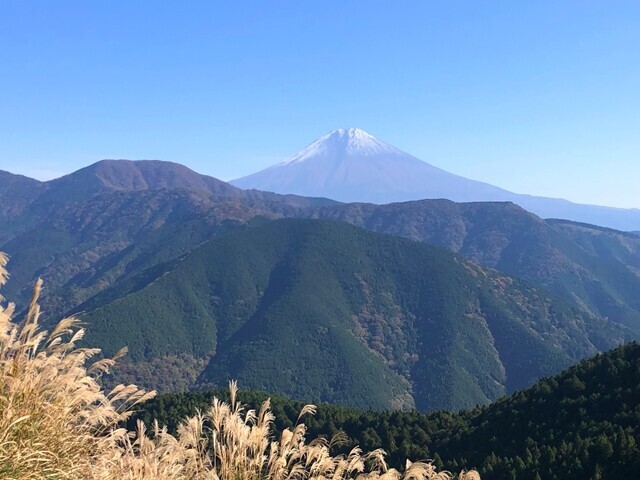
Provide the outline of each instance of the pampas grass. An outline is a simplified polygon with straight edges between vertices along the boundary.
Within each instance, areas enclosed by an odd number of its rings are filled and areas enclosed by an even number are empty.
[[[104,359],[91,363],[91,359],[99,353],[98,349],[76,347],[85,333],[75,318],[65,318],[50,332],[42,331],[39,325],[40,309],[38,301],[43,283],[39,279],[35,285],[32,299],[26,316],[20,324],[13,323],[14,304],[0,305],[0,478],[93,478],[96,471],[107,466],[118,453],[117,446],[128,433],[117,427],[129,414],[133,406],[152,397],[154,393],[148,393],[134,386],[119,385],[110,393],[103,392],[97,380],[116,360]],[[9,278],[5,268],[7,256],[0,253],[0,286]]]
[[[112,359],[91,360],[99,354],[99,349],[76,347],[84,333],[76,318],[64,318],[50,333],[41,329],[39,300],[42,284],[38,279],[26,317],[19,324],[12,321],[15,306],[0,297],[0,479],[45,479],[216,480],[413,480],[452,479],[449,472],[437,472],[430,462],[407,462],[404,472],[387,468],[382,450],[365,453],[356,447],[345,455],[332,455],[333,447],[341,441],[340,435],[329,441],[319,438],[307,443],[303,416],[315,414],[315,406],[308,405],[301,411],[296,427],[275,434],[269,400],[258,410],[247,410],[237,400],[237,384],[230,383],[230,403],[214,399],[210,408],[184,420],[175,437],[155,422],[151,434],[140,421],[133,433],[119,427],[137,405],[155,395],[132,385],[119,385],[107,394],[100,386],[99,379],[125,350]],[[7,256],[0,252],[0,287],[7,281]],[[458,479],[471,480],[480,479],[476,471],[459,473]]]

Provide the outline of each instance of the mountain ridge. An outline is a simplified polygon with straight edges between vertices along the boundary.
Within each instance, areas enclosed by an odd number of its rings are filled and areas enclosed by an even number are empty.
[[[283,219],[264,223],[209,240],[182,258],[148,270],[76,307],[91,325],[86,338],[104,348],[109,355],[126,342],[135,361],[181,353],[212,358],[200,376],[200,383],[224,384],[229,378],[237,378],[249,387],[323,401],[378,408],[415,406],[421,409],[459,408],[489,401],[561,369],[587,355],[635,337],[629,330],[580,311],[531,285],[482,268],[439,247],[371,232],[338,221]],[[286,362],[292,347],[300,350],[296,365]]]
[[[29,285],[36,276],[44,277],[47,287],[42,298],[44,310],[59,317],[83,304],[90,311],[89,305],[115,292],[114,285],[130,286],[137,291],[145,287],[166,268],[170,274],[183,256],[191,257],[201,246],[219,237],[251,230],[280,217],[303,217],[344,221],[379,232],[435,244],[471,258],[470,271],[505,270],[509,275],[489,273],[489,277],[521,276],[555,294],[540,291],[539,298],[559,296],[577,307],[575,318],[610,317],[597,320],[603,328],[640,325],[640,308],[636,294],[640,280],[640,239],[627,233],[564,221],[545,221],[511,203],[456,203],[445,200],[427,200],[389,205],[351,204],[233,189],[234,196],[207,193],[199,182],[188,184],[165,183],[159,171],[160,180],[129,181],[130,162],[112,162],[75,176],[77,182],[58,183],[53,198],[61,203],[45,202],[41,195],[49,185],[10,176],[32,187],[41,201],[26,202],[26,208],[12,219],[0,219],[0,249],[9,253],[16,265],[6,293],[23,304],[29,300]],[[341,309],[360,320],[359,337],[375,355],[359,349],[390,388],[383,397],[374,397],[378,405],[407,404],[405,377],[381,361],[380,354],[398,370],[408,360],[398,353],[409,340],[396,329],[398,323],[409,330],[415,311],[389,294],[394,284],[405,282],[394,273],[351,276],[361,272],[354,267],[348,276],[351,287],[347,295],[335,281],[321,285],[322,289],[332,289],[330,297],[340,299]],[[194,331],[174,321],[157,328],[159,337],[150,336],[147,345],[137,339],[132,345],[133,370],[152,372],[146,378],[157,378],[164,373],[186,379],[178,388],[185,388],[204,368],[214,348],[196,348],[197,358],[186,356],[192,342],[206,342],[207,322]],[[485,401],[496,393],[480,371],[469,376],[459,368],[444,378],[457,393],[451,394],[434,385],[441,397],[428,400],[433,405],[455,402]],[[303,245],[284,242],[297,253],[271,271],[274,280],[302,275],[312,278],[308,265],[329,259],[344,259],[344,247],[319,257]],[[177,283],[187,288],[181,293],[157,297],[161,303],[173,298],[166,310],[181,305],[210,320],[217,310],[208,303],[210,299],[192,284],[194,275],[184,273]],[[503,378],[494,355],[484,341],[466,349],[478,355],[472,365],[492,364],[493,378]],[[444,291],[433,294],[452,303],[468,294],[455,282],[443,282]],[[397,348],[388,350],[377,340],[381,318],[391,319],[388,326]],[[301,301],[311,304],[318,299],[292,284],[280,293],[293,289],[297,295],[287,297],[287,309]],[[451,365],[469,365],[466,350],[454,345],[442,355],[451,357]],[[480,303],[490,310],[506,312],[518,307],[493,302],[492,295],[485,295]],[[172,341],[186,345],[183,352],[167,349],[162,336],[172,331]],[[221,376],[223,358],[232,359],[230,352],[221,353],[211,378]],[[331,234],[325,240],[314,240],[317,248],[343,243]],[[221,273],[214,268],[200,276],[202,286]],[[331,278],[347,278],[330,264],[322,268]],[[354,246],[369,236],[364,232],[354,239],[347,228],[344,238],[351,238]],[[452,322],[452,337],[468,343],[458,333],[461,325]],[[399,251],[419,247],[388,240]],[[235,306],[235,318],[256,302]],[[121,314],[133,324],[119,327],[126,333],[139,319]],[[214,263],[230,262],[228,255],[216,254]],[[164,162],[144,164],[151,168],[166,171]],[[204,257],[192,267],[200,270],[209,263]],[[111,168],[122,169],[114,178],[102,170]],[[152,327],[140,311],[140,326]],[[254,253],[256,266],[267,250]],[[347,341],[342,352],[354,351],[354,345]],[[245,269],[231,265],[228,276]],[[391,263],[414,268],[401,258]],[[89,185],[83,189],[82,175],[89,175]],[[137,338],[131,334],[114,348]],[[314,310],[327,319],[325,306]],[[478,338],[490,338],[485,330],[479,329]],[[320,287],[306,280],[309,292]],[[357,253],[367,266],[366,251]],[[453,386],[466,384],[475,386],[464,390]],[[510,286],[492,285],[497,292]],[[310,383],[305,391],[318,393]],[[178,367],[190,371],[189,376],[179,372]],[[470,319],[484,322],[472,312]],[[328,345],[333,348],[340,344],[332,340]],[[479,325],[470,322],[469,332]],[[418,276],[415,284],[426,281]],[[119,302],[115,296],[108,303]],[[228,245],[229,252],[238,246]]]
[[[266,191],[325,197],[347,203],[360,202],[379,204],[441,198],[461,202],[490,201],[511,201],[544,218],[561,218],[624,230],[640,230],[640,209],[628,209],[575,203],[567,200],[514,193],[492,185],[455,175],[421,160],[393,146],[379,140],[361,129],[335,129],[316,140],[289,159],[252,174],[230,181],[233,185],[243,188],[254,188]],[[365,139],[358,143],[355,138]]]
[[[476,261],[486,267],[493,268],[542,286],[565,300],[578,305],[594,313],[628,325],[640,333],[640,305],[634,292],[640,290],[640,239],[632,234],[565,220],[544,220],[512,203],[496,202],[457,203],[446,200],[423,200],[418,201],[376,206],[371,204],[347,204],[310,210],[305,213],[310,218],[327,218],[351,223],[371,230],[405,237],[444,247]]]
[[[542,286],[574,304],[628,325],[640,325],[640,305],[633,291],[640,280],[640,247],[634,235],[594,226],[567,227],[567,222],[540,219],[512,203],[456,203],[445,200],[425,200],[384,205],[362,204],[342,204],[327,200],[230,189],[232,196],[203,193],[200,181],[192,191],[184,188],[133,191],[85,188],[82,194],[76,196],[74,182],[59,184],[56,203],[40,198],[49,184],[7,174],[8,178],[28,182],[35,192],[23,190],[24,202],[19,195],[4,195],[0,186],[0,200],[6,205],[18,205],[0,212],[0,245],[18,260],[17,281],[8,285],[14,298],[28,299],[28,288],[21,293],[12,290],[15,284],[26,286],[36,275],[45,275],[52,295],[67,304],[68,300],[83,301],[99,285],[103,288],[153,261],[160,261],[187,251],[209,236],[240,227],[256,216],[269,218],[292,217],[333,219],[348,222],[375,231],[397,235],[439,245],[473,259],[488,267],[495,268]],[[112,161],[110,167],[127,167],[135,162]],[[152,162],[146,165],[166,171],[164,162]],[[65,313],[48,304],[58,314]]]

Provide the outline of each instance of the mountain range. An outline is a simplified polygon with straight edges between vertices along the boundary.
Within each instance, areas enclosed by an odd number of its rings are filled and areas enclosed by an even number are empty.
[[[631,331],[572,307],[527,284],[484,269],[445,250],[417,242],[374,233],[339,222],[290,219],[273,221],[208,241],[179,260],[155,266],[77,306],[92,321],[87,340],[113,353],[126,342],[133,360],[186,352],[196,357],[212,356],[198,383],[224,384],[227,378],[236,378],[249,388],[285,393],[297,398],[376,408],[416,407],[420,409],[460,408],[490,401],[570,365],[585,356],[632,338]],[[295,349],[296,362],[289,361]]]
[[[634,234],[565,220],[544,220],[511,203],[456,203],[444,200],[425,200],[385,205],[353,204],[322,207],[305,211],[310,218],[328,218],[347,222],[378,232],[401,236],[444,247],[476,261],[486,267],[494,268],[541,286],[566,300],[594,313],[624,324],[640,333],[640,303],[636,292],[640,292],[640,238]]]
[[[317,197],[325,197],[344,202],[360,202],[380,204],[426,199],[447,199],[459,202],[483,201],[510,201],[544,218],[560,218],[625,230],[640,230],[640,210],[576,204],[566,200],[518,194],[484,183],[458,176],[436,167],[376,138],[363,130],[356,128],[334,130],[315,141],[289,159],[256,173],[235,180],[230,183],[241,188]]]
[[[640,305],[635,292],[640,289],[640,239],[635,235],[604,228],[564,221],[545,221],[510,203],[457,203],[439,200],[429,200],[382,205],[362,204],[342,204],[325,200],[241,190],[213,178],[199,175],[181,166],[167,162],[103,161],[57,181],[41,182],[5,173],[3,202],[13,205],[14,217],[0,221],[0,246],[15,257],[14,281],[8,288],[15,298],[17,286],[25,287],[37,272],[48,279],[50,291],[62,288],[53,313],[60,314],[110,284],[139,270],[184,253],[211,236],[245,224],[255,217],[278,218],[287,217],[326,218],[348,222],[372,230],[440,245],[472,259],[487,267],[494,268],[544,287],[568,301],[640,331]],[[130,179],[132,168],[141,177],[146,172],[150,179],[131,184]],[[26,184],[19,197],[9,190],[16,181]],[[86,189],[78,200],[77,184],[93,184],[93,191]],[[181,176],[178,188],[162,188],[176,183]],[[57,196],[63,204],[54,207]],[[26,288],[21,298],[29,296]]]
[[[122,373],[146,382],[163,381],[175,388],[221,382],[229,376],[239,377],[253,387],[353,405],[383,407],[455,408],[486,402],[556,372],[586,355],[640,335],[640,310],[636,296],[640,274],[640,236],[568,221],[546,221],[510,203],[456,203],[440,199],[382,205],[342,204],[331,200],[243,190],[168,162],[103,161],[57,180],[43,183],[4,172],[0,173],[0,201],[9,206],[0,218],[0,250],[11,254],[13,278],[4,294],[24,305],[28,298],[28,285],[37,275],[45,278],[44,308],[52,319],[71,312],[84,312],[90,339],[111,352],[127,343],[131,349],[130,363]],[[285,354],[293,344],[317,353],[314,370],[296,370],[274,377],[261,370],[274,363],[286,364]],[[500,338],[515,338],[528,359],[504,351]],[[294,321],[308,312],[308,328],[296,333]],[[368,376],[384,387],[370,392],[362,383]],[[274,351],[274,336],[292,340]],[[423,342],[412,344],[404,332],[413,331]],[[346,374],[330,378],[335,369]],[[379,234],[343,224],[348,222]],[[282,221],[286,216],[307,219]]]

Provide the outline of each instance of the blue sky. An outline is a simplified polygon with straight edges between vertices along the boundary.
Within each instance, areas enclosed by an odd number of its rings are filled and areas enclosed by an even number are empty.
[[[112,1],[108,2],[0,0],[0,168],[43,178],[70,172],[104,158],[159,159],[182,163],[197,171],[227,180],[251,173],[287,157],[326,132],[339,127],[358,127],[440,168],[518,192],[566,198],[579,202],[640,208],[640,7],[639,1],[348,1],[299,1],[170,2]]]

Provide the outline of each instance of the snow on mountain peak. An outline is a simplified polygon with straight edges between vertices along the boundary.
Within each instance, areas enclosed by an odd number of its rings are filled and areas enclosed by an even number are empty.
[[[386,143],[379,140],[364,130],[357,128],[351,128],[345,129],[341,128],[332,131],[315,141],[300,151],[295,155],[284,161],[280,165],[289,165],[307,160],[312,158],[323,157],[332,157],[344,155],[351,155],[370,156],[384,154],[401,154],[402,152],[394,147]]]

